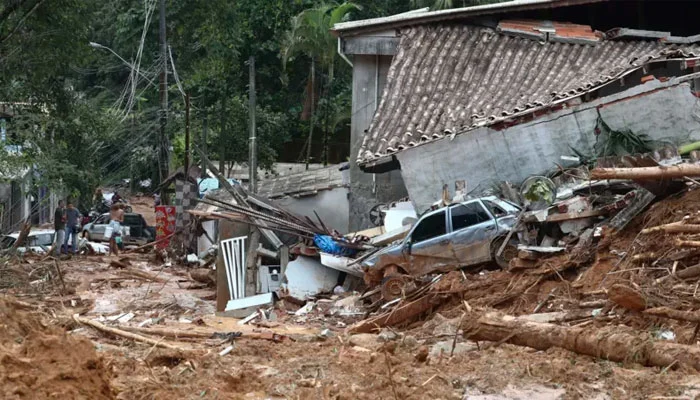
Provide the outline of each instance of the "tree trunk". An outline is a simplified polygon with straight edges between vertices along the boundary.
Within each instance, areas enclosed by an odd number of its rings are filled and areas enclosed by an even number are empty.
[[[618,326],[609,326],[604,328],[586,327],[568,327],[545,323],[532,322],[527,319],[494,313],[488,313],[480,316],[474,314],[467,317],[462,325],[464,336],[472,340],[500,342],[529,347],[539,350],[546,350],[553,347],[559,347],[576,353],[618,362],[632,361],[648,366],[666,367],[674,363],[700,370],[700,348],[666,341],[654,341],[647,336],[625,331]]]
[[[643,167],[637,168],[596,168],[591,171],[591,180],[621,179],[644,180],[658,180],[700,176],[700,165],[692,164],[679,164],[681,165],[669,166]]]

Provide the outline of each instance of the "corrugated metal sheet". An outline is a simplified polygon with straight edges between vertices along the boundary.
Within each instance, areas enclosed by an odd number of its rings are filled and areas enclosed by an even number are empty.
[[[700,55],[700,45],[677,46],[646,40],[622,41],[601,41],[594,45],[539,41],[500,33],[490,28],[461,25],[427,25],[408,28],[403,31],[398,51],[392,63],[382,100],[358,154],[358,163],[365,163],[407,148],[442,138],[447,135],[461,133],[584,94],[616,79],[652,60],[669,57],[688,57]]]
[[[270,179],[263,180],[258,183],[258,190],[257,195],[267,198],[273,199],[286,196],[300,196],[313,195],[319,191],[348,186],[344,180],[342,171],[340,171],[341,164],[322,168]]]

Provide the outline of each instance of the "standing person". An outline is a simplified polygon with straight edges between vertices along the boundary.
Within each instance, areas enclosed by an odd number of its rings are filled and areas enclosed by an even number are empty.
[[[66,247],[66,252],[68,247],[69,235],[72,239],[72,252],[75,256],[77,253],[78,234],[80,229],[80,212],[76,209],[70,200],[65,211],[66,219],[65,234],[65,238],[64,242]]]
[[[61,248],[64,243],[65,235],[65,215],[64,204],[63,200],[59,200],[58,205],[54,213],[54,225],[55,233],[54,248],[57,256],[59,256],[62,252]]]
[[[114,253],[115,255],[119,256],[119,248],[117,244],[117,237],[121,236],[121,226],[123,222],[124,218],[124,212],[121,204],[112,204],[110,211],[110,225],[112,228],[112,234],[110,238],[110,254]]]

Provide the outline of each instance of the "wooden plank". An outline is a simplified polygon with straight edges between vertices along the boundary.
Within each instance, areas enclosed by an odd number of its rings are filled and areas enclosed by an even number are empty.
[[[235,310],[240,309],[251,307],[256,307],[266,305],[271,305],[273,301],[272,293],[267,293],[228,301],[225,311]]]
[[[442,303],[443,298],[432,294],[428,294],[414,301],[402,305],[376,317],[364,320],[348,328],[347,332],[351,334],[358,333],[367,333],[378,332],[384,327],[389,326],[393,326],[411,321],[419,316],[433,307]]]
[[[376,246],[383,246],[391,243],[397,240],[403,239],[409,232],[413,225],[405,225],[398,229],[385,233],[374,238],[369,243]]]
[[[382,226],[378,226],[380,227],[375,227],[360,231],[346,234],[345,237],[350,238],[357,236],[365,236],[370,238],[374,238],[385,233],[386,231],[384,227]]]
[[[551,215],[547,217],[546,222],[558,222],[579,219],[601,216],[605,215],[609,212],[602,210],[589,210],[587,211],[570,213],[556,214]]]

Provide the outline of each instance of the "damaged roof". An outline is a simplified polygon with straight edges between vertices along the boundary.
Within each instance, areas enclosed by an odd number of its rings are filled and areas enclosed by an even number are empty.
[[[258,185],[257,195],[271,199],[279,198],[287,196],[300,197],[314,195],[323,190],[329,190],[340,187],[348,187],[349,183],[344,179],[342,170],[343,164],[338,164],[316,169],[260,181]]]
[[[339,23],[334,25],[332,32],[337,35],[342,36],[356,35],[386,29],[400,28],[406,26],[418,24],[432,23],[484,16],[523,11],[549,9],[604,2],[609,0],[512,0],[498,3],[433,11],[426,8],[384,17]]]
[[[656,40],[603,40],[604,35],[593,32],[589,27],[555,23],[550,26],[524,21],[504,21],[496,28],[451,24],[422,25],[403,29],[397,54],[393,59],[380,105],[364,138],[357,160],[362,165],[405,149],[549,107],[592,91],[620,78],[654,60],[700,56],[700,47],[696,44],[678,45]]]

